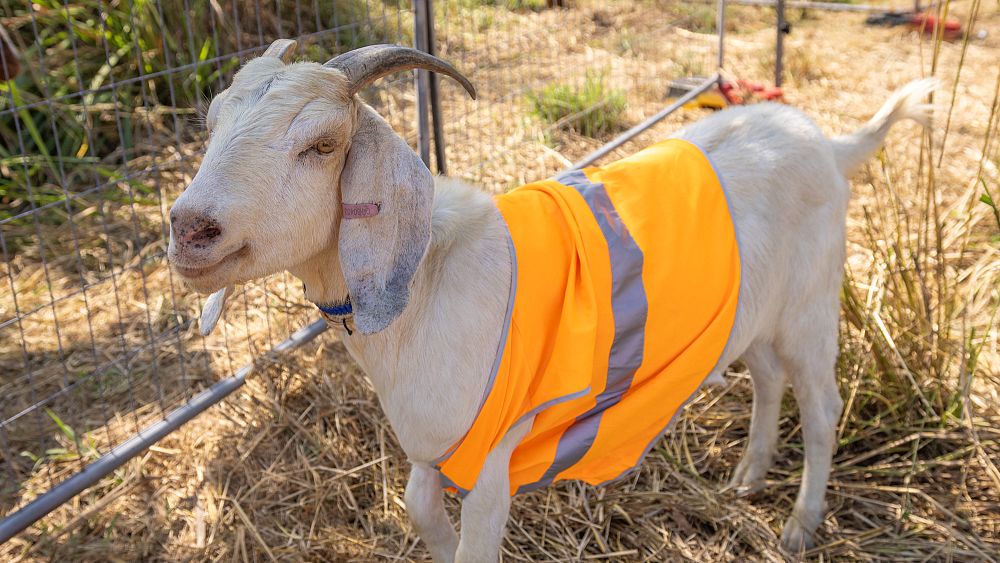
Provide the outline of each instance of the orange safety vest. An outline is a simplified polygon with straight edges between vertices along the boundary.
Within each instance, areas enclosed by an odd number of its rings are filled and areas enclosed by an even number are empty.
[[[511,494],[532,490],[559,480],[574,479],[597,485],[617,478],[637,466],[680,409],[715,367],[730,335],[736,313],[740,281],[740,265],[736,235],[721,182],[706,154],[688,141],[671,138],[609,165],[560,174],[553,179],[527,184],[495,199],[509,230],[513,260],[511,302],[494,372],[479,412],[467,434],[436,463],[446,485],[464,494],[473,488],[488,455],[516,423],[535,414],[532,428],[513,452],[509,467]]]

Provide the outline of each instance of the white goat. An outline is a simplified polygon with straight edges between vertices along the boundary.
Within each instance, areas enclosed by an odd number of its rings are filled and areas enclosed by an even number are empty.
[[[355,330],[337,327],[342,341],[373,382],[383,408],[413,468],[404,498],[411,520],[436,561],[496,561],[509,508],[508,458],[532,424],[531,418],[516,425],[493,451],[461,508],[461,539],[455,532],[442,502],[442,481],[433,463],[465,434],[475,418],[500,341],[512,271],[506,231],[490,196],[459,181],[435,177],[378,114],[353,95],[364,85],[388,73],[417,67],[445,73],[461,81],[474,96],[471,85],[445,62],[402,47],[376,46],[352,51],[325,64],[290,62],[295,42],[278,41],[263,56],[244,65],[228,89],[214,98],[207,116],[211,137],[200,171],[171,209],[170,259],[176,271],[197,291],[215,292],[206,324],[213,325],[229,286],[287,269],[305,283],[306,297],[315,303],[353,302]],[[749,443],[729,485],[742,491],[761,484],[776,448],[780,402],[788,376],[800,408],[806,464],[794,509],[782,532],[782,544],[793,551],[808,547],[824,515],[824,499],[842,404],[834,373],[849,187],[846,178],[879,148],[892,124],[907,117],[927,124],[930,108],[920,102],[934,84],[917,80],[895,93],[869,122],[852,135],[827,139],[807,116],[785,105],[764,104],[721,111],[676,133],[706,150],[723,180],[735,228],[740,235],[741,293],[735,324],[714,376],[741,357],[751,369],[754,391]],[[367,218],[342,220],[345,212]]]

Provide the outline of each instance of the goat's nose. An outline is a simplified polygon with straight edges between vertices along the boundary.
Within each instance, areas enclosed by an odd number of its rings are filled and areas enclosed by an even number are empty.
[[[223,233],[218,221],[203,213],[197,212],[171,211],[170,216],[172,233],[177,243],[182,245],[203,247],[212,244]]]

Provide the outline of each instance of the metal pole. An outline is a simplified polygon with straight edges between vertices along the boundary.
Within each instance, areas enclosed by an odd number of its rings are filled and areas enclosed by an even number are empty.
[[[418,134],[418,154],[426,166],[430,167],[430,141],[428,111],[428,105],[430,89],[430,79],[429,72],[425,70],[417,70],[415,79],[416,93],[416,103]],[[413,0],[414,14],[414,48],[420,51],[427,52],[427,15],[426,6],[423,0]]]
[[[785,0],[785,7],[795,9],[818,9],[827,11],[844,12],[857,12],[864,13],[873,12],[882,13],[894,11],[891,6],[880,6],[803,0]],[[776,5],[776,0],[725,0],[729,3],[736,5],[771,7]],[[698,1],[705,4],[716,4],[718,0],[688,0],[691,1]],[[934,1],[928,4],[928,7],[932,7],[938,4]]]
[[[775,5],[777,14],[775,62],[775,86],[780,87],[782,83],[783,67],[783,42],[786,31],[785,10],[785,0],[776,0]]]
[[[657,113],[623,133],[605,145],[589,154],[571,166],[568,170],[577,170],[590,165],[660,121],[702,93],[715,86],[720,79],[720,73],[715,73],[676,101]]]
[[[439,84],[440,78],[437,73],[431,73],[429,94],[432,122],[436,164],[438,174],[447,175],[446,164],[445,143],[441,113],[441,105]],[[424,0],[426,4],[426,30],[427,52],[431,55],[436,55],[433,6],[433,0]]]
[[[253,368],[253,364],[240,368],[235,375],[219,381],[167,415],[162,419],[145,428],[128,440],[111,449],[108,453],[86,466],[83,470],[60,483],[17,511],[0,521],[0,544],[5,542],[53,510],[109,474],[121,465],[224,398],[242,386]],[[276,354],[286,352],[312,340],[327,329],[326,321],[318,320],[299,330],[290,337],[273,348],[270,353]]]
[[[726,0],[718,0],[716,23],[716,27],[718,36],[718,50],[717,69],[721,69],[724,68],[724,46],[725,24],[725,16]]]

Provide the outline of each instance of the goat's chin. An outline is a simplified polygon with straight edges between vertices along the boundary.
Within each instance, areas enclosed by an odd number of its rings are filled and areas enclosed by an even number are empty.
[[[252,262],[242,262],[242,263],[226,265],[213,271],[199,275],[193,276],[187,275],[175,267],[174,271],[188,287],[201,294],[210,294],[220,290],[225,287],[245,284],[284,270],[283,268],[271,268],[266,265]]]
[[[191,278],[179,274],[181,278],[188,287],[197,292],[203,294],[211,294],[229,285],[235,285],[227,283],[225,279],[216,276]]]
[[[173,270],[187,286],[199,293],[209,294],[231,285],[236,285],[248,281],[253,278],[241,276],[239,264],[221,264],[221,265],[200,271],[196,269],[186,269],[174,265]]]
[[[178,260],[176,256],[171,256],[170,260],[173,271],[191,288],[200,293],[212,293],[224,287],[244,282],[259,276],[246,275],[248,268],[252,268],[254,261],[252,249],[248,243],[245,243],[234,251],[227,254],[217,261],[204,266],[192,266],[182,265],[183,260]]]

